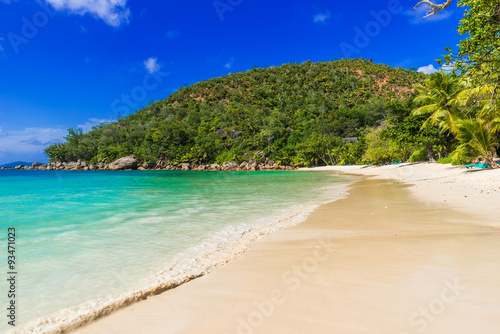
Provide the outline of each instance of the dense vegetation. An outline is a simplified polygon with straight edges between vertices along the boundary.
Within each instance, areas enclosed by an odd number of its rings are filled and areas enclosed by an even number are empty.
[[[152,103],[142,109],[111,124],[101,124],[85,135],[80,129],[70,129],[65,143],[51,146],[45,151],[52,161],[64,161],[109,162],[126,155],[134,155],[142,161],[151,162],[163,158],[172,162],[194,162],[199,163],[258,160],[262,158],[262,154],[281,164],[308,165],[363,162],[367,159],[372,161],[405,158],[421,146],[416,137],[422,137],[419,123],[413,126],[415,137],[404,141],[405,148],[386,158],[365,157],[365,135],[371,128],[388,125],[395,117],[410,117],[414,93],[412,88],[415,83],[423,83],[425,75],[408,70],[392,68],[361,59],[353,59],[317,63],[287,64],[282,66],[251,70],[205,81],[181,89],[166,99]],[[343,143],[342,138],[359,137],[360,143]]]
[[[448,54],[441,60],[454,70],[450,73],[441,72],[433,73],[426,81],[426,85],[416,87],[420,94],[416,100],[424,105],[414,110],[413,115],[428,115],[427,124],[439,125],[443,133],[448,133],[454,136],[460,144],[450,156],[450,160],[454,163],[470,161],[475,158],[483,159],[493,168],[499,167],[495,161],[499,144],[500,120],[499,98],[500,84],[500,2],[496,0],[459,0],[457,6],[465,8],[464,18],[460,22],[458,29],[458,34],[466,36],[459,44],[457,53],[453,53],[452,48],[447,48]]]
[[[414,161],[423,159],[427,155],[430,160],[435,160],[434,152],[441,147],[445,158],[439,161],[460,164],[478,159],[484,161],[493,168],[499,167],[496,160],[499,143],[500,123],[500,103],[499,99],[500,83],[500,2],[496,0],[459,0],[457,6],[465,8],[464,18],[459,22],[458,33],[465,36],[458,46],[458,52],[454,53],[452,48],[447,48],[448,53],[439,63],[445,62],[451,73],[441,71],[431,74],[425,81],[424,85],[417,84],[413,87],[420,94],[411,102],[416,105],[411,114],[404,119],[393,117],[389,122],[390,126],[372,131],[367,137],[367,150],[365,155],[380,159],[395,156],[405,148],[405,142],[416,140],[420,145],[425,147],[414,152],[409,160]],[[438,6],[428,1],[419,3],[429,6],[429,16],[450,6],[451,0]],[[419,135],[415,137],[415,131],[411,127],[421,122],[414,117],[424,117]],[[448,157],[451,148],[453,152]],[[436,126],[440,129],[436,133]]]

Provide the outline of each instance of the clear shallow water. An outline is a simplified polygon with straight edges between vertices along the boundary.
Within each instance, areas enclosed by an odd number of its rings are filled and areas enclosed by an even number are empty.
[[[62,317],[80,316],[109,302],[129,297],[126,292],[145,286],[152,292],[173,277],[177,283],[184,281],[190,275],[195,276],[208,271],[242,250],[259,235],[266,234],[277,228],[299,222],[319,203],[339,198],[345,189],[345,180],[328,173],[280,172],[235,172],[127,171],[9,171],[0,171],[1,242],[5,245],[8,227],[17,227],[18,291],[18,324],[23,325],[68,308]],[[0,325],[0,332],[6,332],[9,328],[5,320]],[[109,298],[105,302],[91,302],[80,308],[82,303]],[[8,291],[2,279],[1,291]]]

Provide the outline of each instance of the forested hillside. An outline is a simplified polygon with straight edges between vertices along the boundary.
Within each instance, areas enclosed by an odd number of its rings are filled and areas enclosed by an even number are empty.
[[[163,159],[173,162],[210,163],[214,162],[260,160],[265,156],[281,164],[304,166],[320,164],[362,162],[365,149],[364,138],[367,130],[395,117],[403,119],[410,114],[414,92],[412,87],[417,83],[423,83],[426,75],[399,68],[394,68],[362,59],[345,60],[315,63],[290,64],[262,69],[258,68],[204,81],[181,89],[167,98],[153,103],[113,123],[100,125],[84,135],[80,129],[70,129],[65,143],[53,145],[45,150],[51,161],[75,161],[80,159],[89,163],[109,162],[128,155],[135,155],[140,161],[151,162]],[[360,143],[344,143],[341,138],[359,137]],[[405,154],[416,148],[415,143]],[[422,122],[414,126],[417,132]]]

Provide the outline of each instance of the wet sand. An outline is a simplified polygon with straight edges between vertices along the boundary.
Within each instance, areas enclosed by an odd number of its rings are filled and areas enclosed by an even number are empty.
[[[369,176],[375,179],[393,179],[409,185],[411,193],[420,201],[437,204],[444,208],[448,207],[462,212],[472,214],[478,222],[487,221],[494,226],[500,228],[500,212],[498,204],[500,200],[500,169],[468,169],[464,166],[454,166],[447,164],[422,162],[418,163],[405,163],[396,165],[376,166],[330,166],[311,168],[302,168],[301,171],[331,171]]]
[[[365,180],[356,183],[349,197],[320,207],[302,224],[279,231],[256,242],[243,257],[205,276],[121,310],[76,331],[80,334],[97,333],[366,333],[374,334],[465,333],[498,334],[500,326],[500,230],[490,224],[495,222],[495,216],[482,217],[480,224],[474,216],[439,205],[417,201],[406,186],[385,180]]]

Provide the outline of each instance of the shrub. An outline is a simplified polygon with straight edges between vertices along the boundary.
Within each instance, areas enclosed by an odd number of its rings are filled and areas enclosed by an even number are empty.
[[[386,129],[385,125],[382,125],[366,135],[366,150],[364,155],[363,160],[374,163],[381,162],[383,163],[391,161],[397,161],[402,159],[403,155],[395,142],[387,139],[384,135],[386,134],[385,129]]]
[[[450,158],[452,159],[452,164],[455,165],[463,165],[469,163],[477,157],[479,155],[472,148],[467,145],[461,145],[457,147],[457,149],[450,154]]]
[[[409,159],[409,161],[410,163],[422,161],[427,161],[429,157],[428,158],[428,153],[426,147],[419,149],[412,154]]]
[[[215,160],[215,162],[219,164],[223,164],[225,162],[235,161],[238,162],[237,155],[230,151],[224,151],[218,155]]]
[[[438,158],[437,163],[446,164],[451,164],[453,163],[453,159],[449,157],[444,157],[439,159]]]

